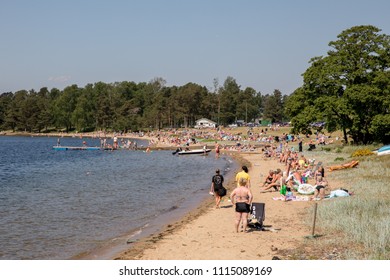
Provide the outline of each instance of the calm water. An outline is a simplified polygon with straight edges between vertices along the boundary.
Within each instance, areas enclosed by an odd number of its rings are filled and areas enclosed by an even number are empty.
[[[182,212],[198,202],[207,195],[215,168],[225,169],[225,176],[229,176],[229,170],[235,169],[234,162],[228,158],[215,159],[213,154],[206,156],[173,156],[171,151],[155,151],[151,153],[123,150],[113,151],[53,151],[52,146],[56,144],[57,138],[35,137],[0,137],[0,259],[67,259],[84,252],[90,252],[99,247],[111,246],[118,239],[122,246],[127,246],[125,241],[117,237],[136,238],[142,231],[147,232],[147,228],[157,221],[164,221],[163,217],[171,216],[176,212]],[[61,138],[62,146],[81,146],[82,138]],[[92,146],[99,146],[99,139],[84,139]],[[146,142],[138,141],[138,145],[146,145]]]

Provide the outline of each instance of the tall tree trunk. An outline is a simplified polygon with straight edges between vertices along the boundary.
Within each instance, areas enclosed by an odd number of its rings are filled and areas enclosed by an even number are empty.
[[[346,130],[345,126],[344,128],[343,126],[343,132],[345,144],[348,144],[348,136]]]

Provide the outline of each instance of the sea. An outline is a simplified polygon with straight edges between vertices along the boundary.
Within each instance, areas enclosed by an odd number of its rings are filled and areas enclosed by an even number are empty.
[[[0,136],[0,260],[55,260],[78,259],[113,259],[115,255],[128,249],[140,238],[156,233],[164,226],[179,219],[192,210],[196,209],[202,201],[213,198],[209,195],[211,180],[217,167],[226,178],[232,177],[237,168],[237,163],[228,156],[215,157],[214,151],[207,155],[187,155],[183,156],[173,155],[171,150],[157,150],[147,153],[142,150],[74,150],[60,151],[52,149],[57,143],[56,137],[26,137]],[[82,142],[86,141],[88,146],[100,146],[100,139],[63,137],[60,141],[62,146],[82,146]],[[148,146],[147,140],[131,139],[137,142],[138,147]]]

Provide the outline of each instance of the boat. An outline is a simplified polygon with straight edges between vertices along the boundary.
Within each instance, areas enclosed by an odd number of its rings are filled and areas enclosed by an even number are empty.
[[[192,150],[183,150],[176,153],[179,155],[183,155],[200,154],[207,154],[212,151],[211,150],[211,149],[196,149]]]
[[[58,151],[73,150],[101,150],[101,148],[100,147],[96,147],[80,146],[53,146],[53,149]]]
[[[387,146],[384,146],[377,150],[377,155],[390,155],[390,145],[385,145]]]

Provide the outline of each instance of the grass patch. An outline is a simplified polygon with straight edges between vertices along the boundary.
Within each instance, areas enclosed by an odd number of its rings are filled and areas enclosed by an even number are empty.
[[[336,162],[337,161],[344,161],[346,160],[342,157],[338,157],[337,158],[336,157],[334,161]]]
[[[389,220],[390,214],[390,175],[390,156],[377,156],[375,155],[367,156],[362,155],[358,157],[359,164],[356,168],[333,171],[332,172],[326,171],[326,175],[332,189],[337,181],[337,188],[341,187],[349,190],[355,193],[352,197],[346,198],[338,198],[322,201],[318,207],[317,225],[324,237],[315,241],[317,246],[322,246],[332,248],[340,247],[344,248],[341,259],[390,259],[390,224]],[[310,152],[310,157],[314,157],[323,162],[325,167],[332,165],[334,161],[340,161],[350,157],[350,155],[355,151],[367,150],[371,152],[371,148],[361,147],[351,147],[345,146],[337,155],[335,160],[336,152],[326,153],[320,151]],[[311,215],[308,215],[308,224],[311,223]]]

